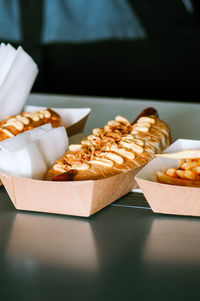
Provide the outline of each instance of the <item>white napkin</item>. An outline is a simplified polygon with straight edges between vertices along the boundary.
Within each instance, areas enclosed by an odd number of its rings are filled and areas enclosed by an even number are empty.
[[[65,128],[63,127],[52,128],[51,124],[47,124],[40,127],[27,131],[16,136],[5,140],[0,142],[0,170],[11,175],[29,178],[34,179],[42,179],[50,166],[60,157],[67,151],[68,147],[68,137]]]
[[[38,68],[36,64],[30,56],[23,50],[21,46],[16,49],[9,44],[5,45],[4,43],[1,43],[0,48],[0,121],[11,115],[15,115],[21,112],[23,108],[31,89],[36,77],[38,73]]]

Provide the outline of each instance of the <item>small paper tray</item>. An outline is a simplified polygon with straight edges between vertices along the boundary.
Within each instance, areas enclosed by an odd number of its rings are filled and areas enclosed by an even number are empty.
[[[51,109],[58,113],[62,119],[64,127],[66,128],[68,137],[69,137],[69,142],[70,144],[77,143],[83,138],[83,131],[88,117],[91,111],[91,108],[69,108],[71,109],[65,108],[55,108],[51,107]],[[35,106],[26,106],[23,111],[30,112],[44,109],[47,107]],[[2,182],[0,180],[0,186],[2,186]]]
[[[137,186],[134,178],[139,169],[135,169],[135,170],[100,180],[92,181],[94,180],[71,182],[54,182],[39,180],[35,180],[12,176],[0,173],[0,177],[16,209],[23,210],[43,212],[79,216],[88,217],[115,201],[130,191]]]
[[[79,133],[82,133],[89,114],[91,112],[91,108],[59,108],[51,107],[50,105],[50,108],[59,114],[62,119],[64,127],[67,129],[67,133],[69,137],[75,135]],[[25,106],[24,111],[27,112],[34,112],[34,111],[46,109],[48,107],[41,106],[37,106],[27,105],[29,106]]]
[[[169,214],[191,216],[200,216],[200,188],[171,185],[159,183],[156,180],[156,171],[163,171],[170,167],[176,168],[179,164],[179,160],[170,159],[164,158],[156,158],[149,163],[136,175],[135,179],[142,191],[150,206],[155,213]],[[187,149],[200,149],[200,141],[183,139],[180,139],[176,141],[165,150],[164,153],[171,153],[176,152]]]

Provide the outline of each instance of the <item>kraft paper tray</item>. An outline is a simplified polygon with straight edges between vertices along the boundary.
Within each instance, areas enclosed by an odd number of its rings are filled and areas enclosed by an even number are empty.
[[[66,129],[70,144],[76,143],[80,141],[82,139],[83,135],[84,128],[89,115],[91,111],[91,108],[57,108],[51,107],[51,109],[58,113],[62,119],[63,123],[63,125]],[[47,107],[35,106],[26,106],[23,111],[32,112],[42,109],[44,109]],[[2,183],[0,179],[0,186],[2,186]]]
[[[0,177],[16,209],[23,210],[69,215],[88,217],[115,201],[130,191],[137,186],[135,179],[136,174],[140,168],[107,178],[99,180],[78,181],[70,182],[56,182],[39,180],[35,180],[7,175],[3,173],[0,173]]]
[[[150,206],[155,213],[167,214],[179,215],[192,216],[200,216],[200,188],[192,187],[188,187],[158,183],[156,179],[156,171],[164,171],[171,166],[175,168],[179,166],[179,160],[170,159],[164,158],[155,158],[144,167],[136,176],[136,180]],[[164,153],[171,153],[180,151],[188,149],[200,149],[200,141],[196,140],[179,139],[165,149]]]

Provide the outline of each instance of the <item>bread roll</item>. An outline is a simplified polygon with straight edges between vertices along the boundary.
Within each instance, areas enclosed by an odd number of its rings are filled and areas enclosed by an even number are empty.
[[[45,177],[45,180],[64,181],[71,181],[94,180],[100,179],[112,176],[144,165],[154,157],[155,153],[160,152],[171,143],[170,131],[168,126],[162,121],[154,115],[146,116],[141,115],[142,117],[137,118],[135,123],[131,124],[128,120],[121,116],[116,116],[115,120],[110,121],[101,129],[94,129],[92,134],[84,138],[79,145],[71,145],[68,152],[66,153],[52,165]]]
[[[34,128],[38,127],[47,123],[51,123],[52,127],[57,127],[62,125],[61,119],[59,115],[54,111],[49,108],[47,108],[47,109],[34,112],[22,112],[22,113],[15,116],[11,116],[1,122],[0,127],[0,141],[2,141],[8,138],[13,137],[21,133]]]

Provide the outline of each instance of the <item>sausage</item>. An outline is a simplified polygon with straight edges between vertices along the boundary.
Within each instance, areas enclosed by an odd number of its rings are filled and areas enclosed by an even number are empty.
[[[159,118],[159,114],[158,114],[157,110],[152,107],[149,107],[147,108],[142,111],[141,112],[134,121],[133,124],[137,122],[140,117],[149,116],[153,115],[157,117],[158,118]]]
[[[2,121],[0,127],[0,141],[2,141],[8,138],[13,137],[21,133],[34,128],[38,127],[47,123],[51,123],[52,127],[57,127],[62,125],[62,121],[59,115],[54,111],[49,108],[47,108],[47,109],[34,112],[23,112],[20,114],[13,116],[11,116]]]
[[[170,130],[167,124],[157,118],[157,111],[152,108],[148,108],[142,111],[133,124],[123,117],[118,115],[114,120],[108,122],[103,129],[94,129],[92,134],[84,138],[78,146],[72,148],[53,164],[45,176],[45,180],[62,181],[67,181],[96,180],[112,176],[144,165],[152,159],[156,152],[160,152],[171,143]],[[148,114],[153,113],[153,115]]]

